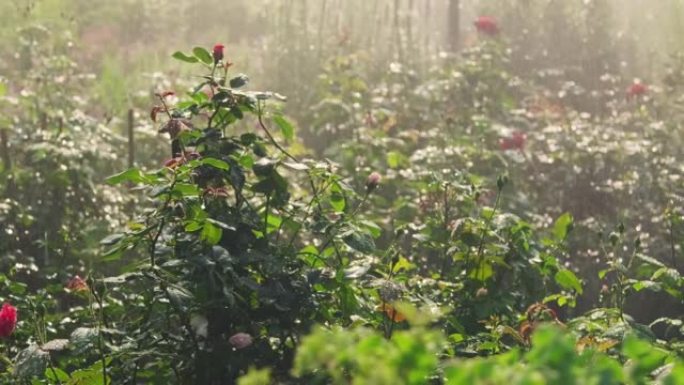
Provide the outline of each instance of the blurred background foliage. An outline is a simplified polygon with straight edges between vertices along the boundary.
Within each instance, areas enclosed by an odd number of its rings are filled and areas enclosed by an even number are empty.
[[[481,368],[503,367],[519,359],[540,364],[521,375],[521,384],[576,369],[590,381],[609,371],[617,384],[659,379],[658,367],[681,377],[681,367],[671,368],[682,348],[682,247],[684,243],[682,140],[684,73],[684,3],[680,0],[244,0],[195,2],[175,0],[0,0],[0,232],[1,298],[20,305],[22,322],[8,354],[15,373],[33,373],[21,354],[56,337],[69,337],[79,354],[48,360],[68,371],[89,367],[74,378],[125,361],[111,375],[135,384],[129,365],[155,381],[190,381],[207,349],[195,340],[189,322],[206,322],[216,337],[216,350],[232,348],[211,322],[251,329],[258,348],[234,364],[213,364],[205,383],[244,374],[250,366],[270,366],[279,380],[294,374],[322,382],[355,372],[361,381],[373,373],[342,356],[313,357],[317,342],[332,338],[374,363],[393,358],[387,382],[402,376],[400,360],[425,361],[414,384],[442,369],[445,383],[471,383]],[[252,77],[249,87],[287,95],[287,103],[244,103],[230,111],[222,135],[234,142],[230,149],[201,148],[200,155],[231,163],[212,163],[214,168],[242,170],[250,207],[226,219],[223,205],[196,205],[197,191],[228,195],[217,179],[203,184],[187,175],[206,171],[207,164],[168,162],[170,143],[150,114],[160,92],[171,91],[169,118],[207,123],[200,110],[225,108],[204,73],[171,55],[224,43],[231,75]],[[550,330],[536,338],[541,342],[529,352],[531,331],[542,321],[560,324],[575,333],[575,349],[596,349],[600,371],[580,370],[538,359],[555,343],[566,348],[567,366],[586,364],[589,354],[571,354],[572,344]],[[198,259],[187,267],[169,244],[159,248],[168,277],[146,263],[148,235],[170,222],[180,226],[166,231],[185,241]],[[409,327],[412,306],[397,312],[394,302],[443,309],[429,332]],[[290,283],[301,298],[292,314],[268,313]],[[297,359],[293,350],[314,323],[354,327],[348,330],[314,331]],[[86,277],[91,293],[78,298],[63,287],[77,275]],[[499,358],[440,366],[435,359],[504,353]],[[264,117],[275,127],[287,153],[261,137]],[[235,297],[244,300],[245,315],[223,314],[218,305],[234,306]],[[216,269],[233,274],[243,286],[211,281]],[[639,355],[651,357],[645,368],[614,369]],[[473,23],[481,14],[493,17],[495,29],[477,31]],[[296,279],[268,269],[276,255]],[[370,191],[366,177],[374,171],[382,174],[382,182]],[[146,361],[130,358],[157,348],[158,355]],[[43,381],[59,383],[61,375],[54,367]],[[269,258],[244,263],[255,249]],[[114,187],[104,178],[126,169]],[[258,370],[252,374],[256,384],[271,374]],[[175,191],[176,172],[187,189]],[[646,347],[632,339],[634,333],[654,346]],[[237,232],[237,245],[220,236]],[[168,318],[149,318],[151,308]],[[163,210],[172,201],[184,210]],[[373,349],[394,352],[379,358]]]

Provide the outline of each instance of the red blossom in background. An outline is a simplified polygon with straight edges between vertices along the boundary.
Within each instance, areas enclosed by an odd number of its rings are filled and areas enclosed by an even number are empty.
[[[67,289],[74,292],[88,291],[89,289],[87,284],[85,280],[80,277],[79,275],[75,275],[74,277],[69,280],[66,286]]]
[[[223,60],[224,56],[224,45],[220,44],[216,44],[213,48],[213,53],[214,62],[217,63],[222,60]]]
[[[649,89],[647,85],[642,83],[639,81],[635,81],[633,84],[628,87],[627,92],[627,96],[631,98],[633,98],[645,95],[648,93]]]
[[[490,16],[479,16],[474,23],[474,24],[478,32],[486,35],[493,36],[497,35],[500,32],[497,20]]]
[[[0,337],[9,337],[15,329],[17,321],[17,309],[13,306],[5,302],[0,310]]]
[[[517,131],[512,133],[510,137],[500,139],[499,143],[501,151],[516,150],[522,150],[524,147],[527,139],[525,134],[521,132]]]

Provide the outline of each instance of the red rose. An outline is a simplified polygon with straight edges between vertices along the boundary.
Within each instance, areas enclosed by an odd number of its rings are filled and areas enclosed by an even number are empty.
[[[635,81],[627,90],[627,93],[628,97],[635,97],[642,96],[648,93],[648,86],[644,84],[639,81]]]
[[[521,150],[524,148],[526,141],[526,136],[523,132],[515,131],[511,136],[506,138],[502,138],[499,143],[501,151],[514,150]]]
[[[474,24],[478,32],[491,36],[497,35],[499,33],[499,29],[497,21],[493,17],[487,16],[479,16],[474,23]]]
[[[5,302],[0,310],[0,337],[9,337],[15,329],[17,321],[17,309],[13,306]]]
[[[223,60],[224,56],[224,45],[220,44],[216,44],[213,48],[213,54],[214,62],[217,63],[222,60]]]

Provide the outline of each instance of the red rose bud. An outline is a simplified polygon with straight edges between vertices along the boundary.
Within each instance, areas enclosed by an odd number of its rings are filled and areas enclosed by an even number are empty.
[[[493,17],[487,16],[479,16],[474,23],[474,24],[478,32],[486,35],[493,36],[497,35],[499,33],[499,29],[497,21]]]
[[[216,44],[213,48],[213,54],[214,62],[217,63],[224,59],[224,45],[220,44]]]
[[[247,347],[251,345],[253,342],[252,336],[246,333],[236,333],[236,334],[230,337],[229,339],[229,343],[234,347],[237,349],[242,349]]]
[[[627,93],[628,97],[633,98],[646,95],[649,91],[648,86],[644,84],[639,81],[635,81],[627,90]]]
[[[368,177],[366,183],[366,188],[368,192],[370,192],[376,189],[379,185],[381,180],[381,176],[380,174],[376,172],[372,172]]]
[[[5,302],[0,310],[0,337],[9,337],[13,332],[16,326],[17,320],[17,309],[13,306]]]

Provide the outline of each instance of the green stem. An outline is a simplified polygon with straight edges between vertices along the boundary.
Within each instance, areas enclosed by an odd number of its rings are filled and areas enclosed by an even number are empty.
[[[481,234],[480,241],[478,246],[478,250],[476,255],[477,261],[477,265],[478,273],[483,267],[483,252],[485,239],[487,232],[488,232],[499,205],[500,200],[501,196],[501,191],[500,187],[497,191],[497,194],[495,202],[494,207],[490,216],[487,220]]]

